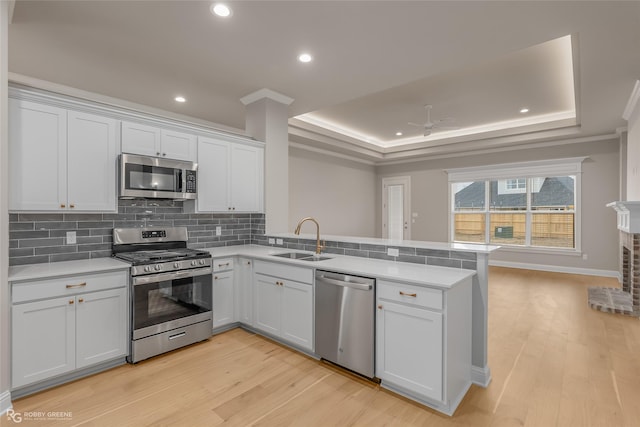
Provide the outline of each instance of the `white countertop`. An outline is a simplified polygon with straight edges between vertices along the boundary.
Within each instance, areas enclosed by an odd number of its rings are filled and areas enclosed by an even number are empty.
[[[500,248],[498,245],[493,245],[466,243],[455,243],[435,242],[404,240],[384,239],[380,238],[358,237],[346,236],[328,235],[320,234],[321,240],[376,245],[403,247],[411,247],[425,249],[447,250],[451,251],[470,252],[488,254]],[[316,240],[316,234],[303,234],[297,235],[293,233],[275,233],[273,234],[268,234],[269,237],[299,239]]]
[[[407,263],[332,254],[322,254],[331,258],[323,261],[308,261],[277,257],[272,255],[283,253],[296,252],[304,252],[284,248],[254,245],[211,248],[207,249],[215,259],[231,256],[241,256],[268,261],[351,274],[404,282],[422,286],[449,288],[474,275],[476,271],[428,265]],[[96,258],[98,259],[59,262],[44,264],[33,264],[21,266],[10,266],[8,282],[16,282],[56,277],[116,270],[127,270],[131,264],[112,258]]]
[[[9,267],[8,281],[13,282],[33,280],[72,275],[97,273],[106,271],[123,270],[128,270],[131,266],[130,264],[113,258],[96,258],[96,259],[68,261],[49,263],[33,264]]]
[[[338,272],[404,282],[422,286],[445,288],[450,288],[475,274],[476,271],[436,266],[390,261],[332,254],[323,254],[331,259],[320,261],[306,261],[272,256],[276,254],[294,252],[304,252],[284,248],[253,245],[246,246],[233,246],[208,249],[214,258],[220,258],[230,256],[241,256],[268,261]]]

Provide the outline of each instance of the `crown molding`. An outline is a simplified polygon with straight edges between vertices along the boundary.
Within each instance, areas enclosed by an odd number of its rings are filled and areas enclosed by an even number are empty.
[[[636,108],[640,99],[640,80],[636,80],[636,82],[633,89],[625,109],[622,116],[627,122]]]
[[[269,89],[264,88],[245,96],[240,99],[241,103],[246,106],[255,102],[262,99],[270,99],[277,102],[288,106],[293,103],[294,99]]]
[[[298,143],[289,141],[289,147],[320,154],[328,156],[342,159],[370,166],[376,166],[377,162],[372,161],[352,156],[345,154],[334,152],[336,151],[327,150]]]

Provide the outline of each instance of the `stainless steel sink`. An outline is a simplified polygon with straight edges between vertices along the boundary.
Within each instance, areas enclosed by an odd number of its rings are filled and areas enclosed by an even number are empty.
[[[314,254],[295,252],[288,253],[284,253],[271,255],[273,256],[308,261],[321,261],[331,259],[331,257],[323,256]]]

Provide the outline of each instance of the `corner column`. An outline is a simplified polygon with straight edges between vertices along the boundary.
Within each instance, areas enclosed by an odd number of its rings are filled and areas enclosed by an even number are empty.
[[[265,142],[265,230],[267,234],[287,232],[289,224],[289,194],[288,161],[289,157],[288,148],[288,121],[289,115],[288,106],[292,103],[293,99],[268,89],[262,89],[242,98],[241,102],[246,106],[246,132],[255,139]]]

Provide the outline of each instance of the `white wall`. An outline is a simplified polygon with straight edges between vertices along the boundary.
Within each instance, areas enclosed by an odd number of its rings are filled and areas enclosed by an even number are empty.
[[[299,220],[310,215],[317,219],[320,225],[322,234],[368,237],[375,235],[376,224],[374,212],[378,210],[375,198],[376,191],[375,187],[376,177],[374,166],[295,148],[289,147],[289,232],[293,232]],[[311,233],[315,231],[313,224],[304,224],[302,233]]]
[[[419,213],[412,230],[412,240],[448,242],[448,180],[444,169],[534,160],[588,156],[583,165],[582,188],[582,251],[587,254],[587,261],[578,256],[534,254],[530,253],[499,251],[493,254],[490,259],[512,263],[523,263],[565,267],[569,269],[579,269],[602,270],[613,272],[618,271],[618,235],[615,212],[604,205],[619,198],[619,140],[615,139],[609,141],[595,142],[490,154],[461,157],[414,163],[379,167],[376,185],[376,205],[380,204],[381,185],[382,177],[402,175],[410,175],[412,180],[412,212]],[[381,227],[381,221],[378,215],[376,222],[376,233],[379,237]]]
[[[628,119],[627,150],[626,199],[628,201],[640,201],[640,103],[638,103]]]

